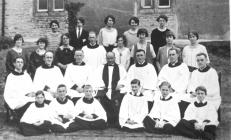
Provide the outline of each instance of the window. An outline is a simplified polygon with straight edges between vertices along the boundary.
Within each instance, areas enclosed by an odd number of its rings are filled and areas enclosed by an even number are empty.
[[[153,2],[153,0],[141,0],[141,7],[144,8],[152,8]]]
[[[38,4],[37,2],[38,11],[48,11],[48,0],[37,0]]]
[[[159,8],[169,8],[170,6],[170,0],[159,0]]]
[[[63,11],[64,9],[64,0],[53,0],[54,11]]]

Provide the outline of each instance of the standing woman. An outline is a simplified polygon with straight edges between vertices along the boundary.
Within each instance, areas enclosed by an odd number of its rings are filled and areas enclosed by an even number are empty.
[[[104,20],[104,22],[106,26],[100,29],[99,33],[98,40],[99,45],[103,45],[107,53],[108,52],[113,50],[113,49],[116,45],[116,39],[118,34],[117,29],[113,27],[115,23],[115,17],[111,15],[108,15]]]
[[[61,36],[61,39],[60,46],[61,47],[57,48],[55,55],[55,62],[59,67],[61,70],[63,74],[64,74],[67,67],[67,64],[72,63],[74,60],[74,51],[75,53],[74,47],[70,46],[69,44],[69,40],[70,38],[69,33],[66,33]]]
[[[13,48],[8,51],[7,53],[6,60],[6,64],[5,62],[6,67],[7,75],[12,72],[14,71],[14,64],[13,66],[14,60],[18,57],[22,57],[24,61],[23,71],[24,69],[25,71],[28,67],[28,54],[27,52],[23,47],[24,40],[22,35],[20,34],[16,34],[14,37],[14,44]]]
[[[190,45],[184,47],[182,55],[183,57],[183,62],[187,64],[189,68],[190,72],[191,72],[196,69],[198,68],[197,62],[196,59],[196,55],[200,53],[204,53],[208,56],[207,50],[206,50],[205,46],[204,46],[200,44],[198,44],[199,34],[196,32],[189,32],[188,36],[189,42],[190,40]],[[210,63],[209,58],[210,57],[207,57],[208,61],[208,63]]]
[[[117,37],[117,48],[114,48],[113,51],[115,54],[116,60],[115,60],[118,65],[122,65],[126,70],[128,70],[130,63],[130,52],[129,48],[126,47],[127,41],[125,36],[123,35],[121,35]]]
[[[136,17],[131,17],[129,20],[129,24],[131,28],[128,30],[124,32],[124,36],[126,37],[127,43],[127,47],[131,50],[133,45],[135,45],[139,40],[138,36],[137,38],[137,33],[138,29],[137,28],[139,25],[139,19]]]
[[[43,37],[39,38],[37,42],[38,48],[34,51],[31,53],[29,61],[29,68],[28,70],[33,80],[35,72],[37,68],[43,64],[44,62],[43,58],[46,51],[46,50],[48,43],[47,39]]]
[[[47,49],[54,52],[58,47],[60,42],[60,38],[62,34],[59,32],[59,26],[60,28],[59,23],[57,20],[52,20],[50,23],[51,32],[48,32],[46,36],[48,40],[49,44],[48,43],[48,47]]]

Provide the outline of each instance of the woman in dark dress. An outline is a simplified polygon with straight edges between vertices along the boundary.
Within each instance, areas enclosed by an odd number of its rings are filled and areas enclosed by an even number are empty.
[[[34,51],[31,53],[29,61],[29,68],[28,70],[33,80],[35,72],[38,67],[42,65],[44,61],[43,60],[44,54],[45,54],[48,43],[47,39],[42,37],[40,38],[39,38],[37,42],[38,48]]]

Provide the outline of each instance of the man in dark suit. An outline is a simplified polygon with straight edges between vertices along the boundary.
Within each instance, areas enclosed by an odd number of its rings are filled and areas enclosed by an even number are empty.
[[[84,23],[85,25],[85,20],[81,17],[79,18],[77,18],[76,23],[77,23],[76,26],[75,30],[70,31],[70,45],[74,47],[76,49],[82,49],[82,47],[86,45],[88,42],[88,30],[87,32],[84,28],[83,30]]]

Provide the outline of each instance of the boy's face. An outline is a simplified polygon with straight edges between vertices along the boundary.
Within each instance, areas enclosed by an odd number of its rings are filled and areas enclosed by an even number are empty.
[[[206,96],[204,91],[200,90],[198,90],[196,91],[197,99],[201,102],[205,99],[205,95]]]
[[[161,18],[160,18],[158,22],[159,24],[160,29],[161,28],[165,27],[167,22],[166,21],[165,19]]]
[[[172,44],[174,39],[173,36],[167,36],[166,39],[167,44]]]
[[[67,92],[66,87],[59,87],[57,90],[58,98],[62,100],[66,99],[65,98],[65,96]]]
[[[83,24],[80,20],[77,20],[77,27],[80,28],[84,25]]]
[[[86,88],[84,89],[85,97],[89,99],[93,98],[92,93],[93,93],[93,89],[90,87],[88,88]]]
[[[35,97],[35,101],[39,104],[43,104],[45,99],[45,97],[41,94],[40,94]]]
[[[136,84],[131,84],[131,86],[132,92],[136,94],[136,92],[137,94],[140,88],[140,85]]]
[[[15,69],[20,70],[22,70],[24,64],[23,59],[19,58],[17,58],[15,63],[14,61],[14,65]]]
[[[170,91],[169,87],[165,85],[164,85],[160,88],[161,92],[161,93],[164,98],[168,96]]]

